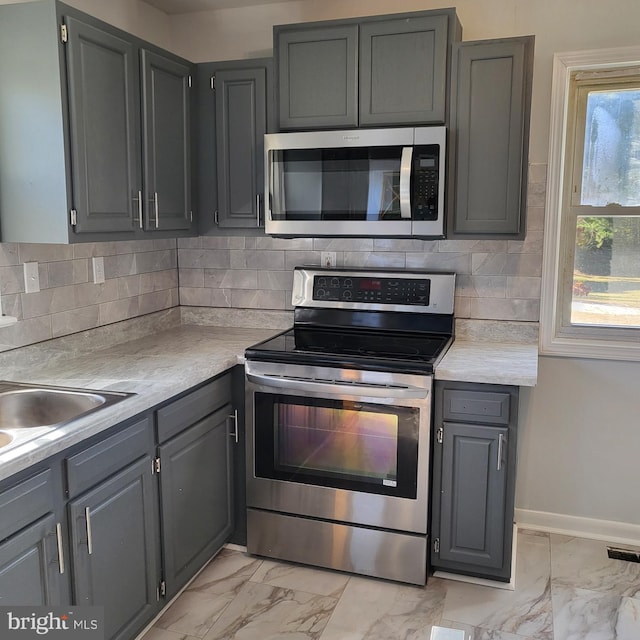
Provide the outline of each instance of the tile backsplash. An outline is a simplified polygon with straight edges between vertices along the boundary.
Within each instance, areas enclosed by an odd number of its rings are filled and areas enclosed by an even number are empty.
[[[0,287],[3,314],[18,317],[19,323],[0,329],[0,351],[70,334],[173,307],[178,305],[178,280],[176,239],[75,244],[69,245],[0,243]],[[24,262],[38,262],[40,292],[25,293]],[[93,283],[92,258],[102,256],[104,261],[105,282],[100,284]]]
[[[427,241],[410,239],[332,238],[305,238],[285,239],[243,236],[183,238],[178,240],[180,305],[211,307],[282,310],[291,309],[292,267],[303,264],[320,265],[321,251],[336,251],[337,266],[425,269],[457,272],[455,313],[457,318],[538,322],[540,303],[546,164],[534,164],[529,169],[527,224],[526,238],[522,241],[500,240],[455,240]]]
[[[305,238],[285,239],[237,236],[207,236],[192,238],[94,243],[70,245],[0,243],[0,289],[3,313],[19,318],[18,324],[0,329],[0,352],[178,306],[273,311],[291,310],[292,268],[303,264],[320,265],[321,251],[335,251],[338,266],[441,270],[457,272],[455,315],[458,319],[509,321],[535,323],[539,321],[546,164],[534,164],[529,167],[527,233],[524,241],[494,240],[455,240],[427,241],[410,239],[332,238]],[[25,293],[24,262],[37,262],[41,291]],[[104,258],[105,283],[93,283],[92,260],[94,256]]]

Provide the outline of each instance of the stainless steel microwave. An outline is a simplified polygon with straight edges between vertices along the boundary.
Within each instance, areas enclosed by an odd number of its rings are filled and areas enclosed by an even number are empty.
[[[444,229],[444,196],[446,149],[446,128],[442,126],[429,127],[265,134],[265,232],[277,236],[370,236],[442,238]]]

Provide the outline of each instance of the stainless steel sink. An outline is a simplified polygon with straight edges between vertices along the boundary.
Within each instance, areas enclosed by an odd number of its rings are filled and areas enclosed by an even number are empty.
[[[134,394],[122,392],[79,389],[3,381],[0,381],[0,451],[4,452],[7,448],[16,446],[66,424],[76,419],[121,401]]]

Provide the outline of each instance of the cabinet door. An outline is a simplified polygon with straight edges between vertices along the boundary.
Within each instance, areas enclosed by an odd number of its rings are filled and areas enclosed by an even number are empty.
[[[176,60],[142,49],[141,54],[143,106],[144,173],[146,197],[146,228],[150,230],[172,230],[189,229],[191,222],[191,202],[190,85],[191,67]]]
[[[362,23],[360,30],[359,95],[359,125],[418,123],[443,123],[445,119],[447,76],[448,30],[448,15],[440,15]]]
[[[528,160],[528,139],[533,59],[533,36],[509,39],[458,43],[453,46],[452,65],[450,139],[455,165],[450,172],[450,191],[454,194],[455,202],[450,204],[449,236],[462,235],[497,237],[522,237],[525,231],[524,221]]]
[[[358,122],[357,103],[358,25],[352,25],[306,28],[287,28],[275,31],[275,44],[278,63],[279,121],[281,129],[301,129],[355,127]]]
[[[266,99],[266,70],[262,68],[241,70],[218,70],[215,75],[216,148],[217,164],[218,224],[222,227],[261,227],[261,204],[263,200],[264,184],[263,137],[267,130]]]
[[[437,552],[434,564],[446,567],[448,562],[468,565],[477,571],[486,568],[500,569],[503,565],[508,467],[507,462],[508,428],[445,422],[443,426],[442,449],[442,465],[440,507],[439,556]]]
[[[154,483],[150,456],[145,456],[69,504],[68,509],[70,528],[74,580],[73,591],[75,604],[104,606],[105,636],[106,640],[132,638],[143,624],[151,618],[157,602],[157,589],[159,582],[159,572],[157,566],[157,532]]]
[[[233,412],[231,405],[226,405],[218,411],[210,415],[159,447],[161,466],[160,476],[164,564],[167,595],[171,596],[218,550],[232,533],[232,507],[231,442],[228,419]]]
[[[137,48],[130,42],[102,27],[91,26],[69,16],[66,21],[68,31],[67,66],[69,98],[69,121],[72,175],[73,205],[77,213],[76,233],[99,232],[132,231],[138,210],[138,192],[141,188],[138,73],[137,68]]]
[[[3,606],[14,606],[25,605],[32,606],[47,605],[51,606],[61,604],[61,572],[65,568],[59,564],[57,530],[54,516],[49,514],[0,544],[0,601]]]

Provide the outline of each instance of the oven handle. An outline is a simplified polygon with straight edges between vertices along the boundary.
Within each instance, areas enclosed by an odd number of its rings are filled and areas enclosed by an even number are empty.
[[[423,388],[404,385],[397,385],[381,386],[330,380],[306,379],[293,378],[273,375],[257,374],[246,372],[247,379],[251,382],[280,389],[294,390],[325,393],[326,394],[348,394],[353,396],[407,399],[425,399],[428,395],[428,390]]]

